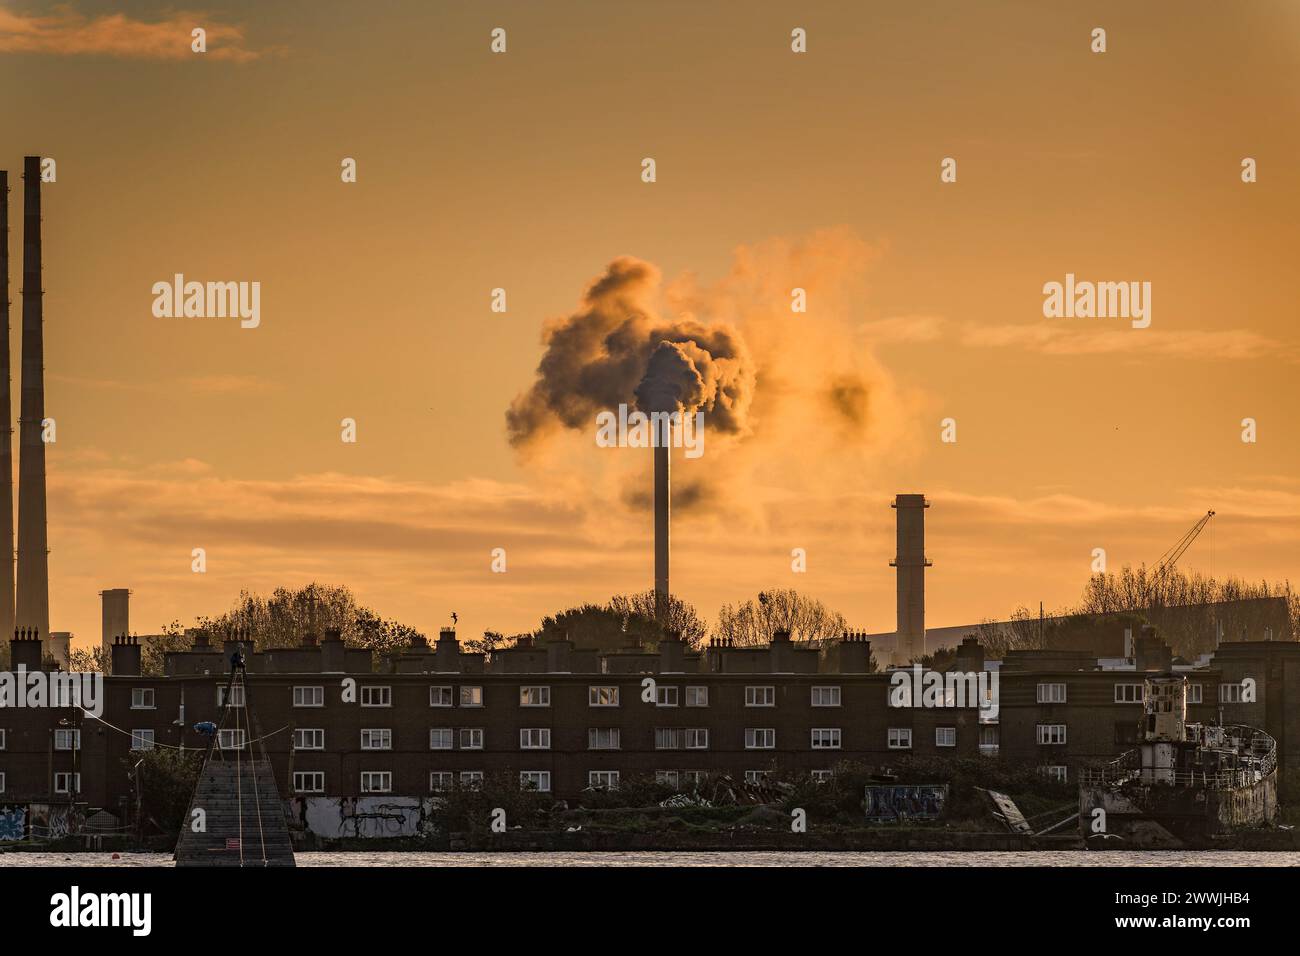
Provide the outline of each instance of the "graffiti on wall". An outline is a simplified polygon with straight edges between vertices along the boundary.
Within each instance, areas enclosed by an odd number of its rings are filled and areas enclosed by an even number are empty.
[[[56,839],[79,833],[84,823],[84,814],[81,809],[74,806],[60,805],[30,804],[28,822],[33,837]]]
[[[432,799],[394,796],[375,796],[371,797],[297,797],[287,801],[290,824],[319,836],[331,838],[361,837],[374,838],[415,836],[426,832],[433,805]]]
[[[26,807],[20,806],[0,806],[0,841],[21,841],[25,835],[26,816],[27,812]]]
[[[875,822],[895,822],[907,820],[934,820],[943,812],[948,790],[947,785],[868,785],[866,789],[865,805],[867,820]]]

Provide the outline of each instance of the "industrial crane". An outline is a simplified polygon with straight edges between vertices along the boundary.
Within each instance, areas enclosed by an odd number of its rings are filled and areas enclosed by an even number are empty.
[[[1210,510],[1195,523],[1183,536],[1160,557],[1151,578],[1150,593],[1156,596],[1158,586],[1172,570],[1179,559],[1196,539],[1209,522],[1215,515],[1214,511]]]

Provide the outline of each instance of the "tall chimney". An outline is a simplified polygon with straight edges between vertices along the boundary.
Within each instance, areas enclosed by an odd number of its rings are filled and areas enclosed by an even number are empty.
[[[19,426],[19,499],[18,522],[17,621],[19,627],[36,629],[40,637],[48,639],[49,627],[45,465],[45,448],[42,439],[42,422],[44,418],[42,268],[41,238],[40,157],[28,156],[24,158],[24,243],[22,300],[21,395]]]
[[[655,554],[655,618],[661,624],[665,624],[668,618],[670,589],[669,582],[670,498],[670,449],[666,441],[659,441],[654,448],[654,532]]]
[[[130,590],[125,588],[117,588],[100,591],[102,606],[102,630],[101,635],[102,647],[106,658],[111,659],[113,642],[116,637],[131,634],[129,622],[129,606]]]
[[[896,545],[896,559],[890,563],[897,569],[896,580],[897,603],[895,663],[906,663],[919,660],[925,653],[925,620],[924,569],[931,564],[924,555],[924,510],[930,506],[923,494],[898,494],[892,507],[896,509],[897,540]]]
[[[0,325],[3,329],[3,340],[0,344],[0,377],[4,389],[0,397],[0,435],[4,438],[0,450],[0,635],[12,635],[15,625],[14,509],[13,486],[10,336],[9,237],[8,171],[0,171],[0,311]]]

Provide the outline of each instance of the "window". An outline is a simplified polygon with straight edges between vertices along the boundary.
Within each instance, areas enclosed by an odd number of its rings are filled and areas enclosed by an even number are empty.
[[[550,686],[525,686],[520,688],[520,707],[550,707]]]
[[[1141,703],[1143,699],[1143,685],[1138,683],[1114,684],[1114,703]]]
[[[551,737],[550,728],[520,728],[520,749],[550,749]]]
[[[482,771],[462,771],[459,776],[460,786],[469,789],[478,789],[482,787],[484,775]]]
[[[293,775],[293,788],[296,793],[323,793],[325,786],[325,776],[323,772],[317,771],[295,771]]]
[[[593,707],[619,707],[619,687],[607,685],[599,686],[589,686],[589,705]]]
[[[449,750],[453,748],[453,732],[452,728],[434,728],[430,730],[430,750]]]
[[[681,781],[684,786],[688,786],[694,789],[703,785],[707,779],[707,771],[701,770],[683,770],[681,773]]]
[[[390,750],[392,746],[392,729],[368,728],[361,730],[361,750]]]
[[[293,707],[324,707],[324,686],[294,686],[293,691]]]
[[[679,706],[679,702],[680,688],[676,686],[661,686],[656,687],[656,705],[662,707],[675,707]]]
[[[362,685],[360,704],[364,707],[391,707],[392,703],[391,687],[378,685]]]
[[[745,783],[749,785],[760,785],[764,784],[770,775],[770,771],[764,770],[745,770],[744,775]]]
[[[615,750],[620,749],[620,728],[589,728],[589,750]]]
[[[231,691],[229,707],[245,707],[245,689],[242,685],[231,688],[224,686],[217,687],[217,703],[218,707],[225,707],[227,702],[227,690]]]
[[[690,707],[707,707],[709,702],[709,688],[706,686],[687,686],[685,689],[685,706]]]
[[[828,782],[833,779],[834,771],[827,769],[815,769],[811,771],[811,778],[814,783],[820,784]]]
[[[841,730],[837,728],[814,728],[811,732],[811,749],[841,749]]]
[[[709,745],[709,730],[706,728],[688,728],[685,732],[685,745],[686,749],[708,749]]]
[[[483,690],[482,686],[472,685],[468,685],[459,687],[459,703],[461,707],[479,707],[483,706]]]
[[[463,750],[481,750],[484,746],[484,730],[481,728],[461,728],[459,732],[459,747]]]
[[[841,703],[841,688],[837,686],[813,686],[811,690],[811,707],[839,707]]]
[[[1062,682],[1054,683],[1038,683],[1037,688],[1037,703],[1066,703],[1066,684]]]
[[[221,750],[243,750],[246,746],[246,731],[241,728],[237,729],[223,729],[218,731],[218,745]]]
[[[956,727],[935,727],[935,747],[955,747],[957,732]]]
[[[657,770],[655,773],[655,783],[659,786],[666,786],[675,789],[680,789],[680,775],[678,771],[664,770]]]
[[[588,788],[593,790],[604,789],[610,790],[617,789],[619,785],[620,776],[620,772],[616,770],[610,771],[590,771]]]
[[[153,749],[155,744],[155,731],[152,729],[133,729],[131,732],[131,751],[145,751]]]
[[[1056,782],[1063,783],[1067,782],[1067,767],[1062,765],[1052,765],[1038,767],[1038,772],[1044,776]]]
[[[745,749],[773,749],[775,745],[775,728],[745,728]]]
[[[888,749],[911,749],[912,745],[912,730],[909,728],[889,728],[887,732],[887,745]]]
[[[1139,722],[1135,720],[1115,721],[1114,728],[1114,742],[1118,745],[1131,745],[1138,742],[1139,734]]]
[[[1037,740],[1039,744],[1048,745],[1054,745],[1065,744],[1067,735],[1065,724],[1037,724]]]
[[[453,688],[450,686],[431,686],[429,689],[430,707],[453,707]]]
[[[521,771],[520,776],[520,790],[531,790],[541,792],[551,792],[551,773],[547,771]]]
[[[431,793],[444,792],[451,789],[453,784],[454,774],[448,771],[434,771],[430,773],[430,781],[429,788]]]
[[[6,747],[6,730],[0,727],[0,750],[4,750]]]
[[[81,733],[80,729],[55,729],[54,746],[56,750],[66,751],[81,748]]]
[[[131,709],[155,709],[155,690],[152,688],[132,688],[131,697]]]
[[[655,750],[675,750],[684,748],[685,736],[685,728],[655,728]]]
[[[295,750],[325,750],[325,739],[324,730],[320,728],[299,728],[294,731],[293,746]]]
[[[388,771],[366,771],[361,773],[361,793],[387,793],[392,791],[392,773]]]
[[[0,772],[0,793],[5,792],[6,786],[5,772]]]
[[[1243,685],[1240,683],[1221,683],[1219,686],[1219,703],[1241,703],[1243,696]]]
[[[80,773],[59,772],[54,774],[54,785],[55,793],[60,794],[64,794],[75,793],[80,794],[81,790]]]
[[[1199,684],[1188,684],[1188,703],[1193,704],[1201,704],[1203,701],[1203,685]]]
[[[745,707],[770,707],[775,706],[775,686],[745,686]]]

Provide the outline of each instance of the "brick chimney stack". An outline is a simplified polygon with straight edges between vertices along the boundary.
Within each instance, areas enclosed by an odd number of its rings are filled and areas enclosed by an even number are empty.
[[[115,676],[139,676],[142,672],[142,653],[138,637],[123,635],[119,635],[113,639],[111,647],[111,673]]]

